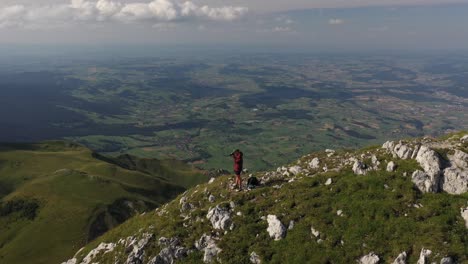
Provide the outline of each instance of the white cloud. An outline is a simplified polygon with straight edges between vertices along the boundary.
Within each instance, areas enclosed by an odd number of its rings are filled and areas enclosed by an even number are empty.
[[[331,19],[327,22],[331,25],[340,25],[344,23],[345,21],[341,19],[335,18]]]
[[[293,30],[289,27],[278,26],[272,29],[274,30],[271,31],[276,32],[290,32]]]
[[[238,19],[247,13],[248,9],[244,7],[224,6],[220,7],[198,6],[190,1],[180,4],[174,0],[153,0],[149,2],[135,2],[127,3],[110,0],[70,0],[69,4],[59,4],[44,6],[32,6],[16,5],[0,8],[0,27],[23,27],[33,26],[38,27],[42,26],[67,25],[74,23],[124,22],[123,23],[149,22],[153,24],[168,22],[180,22],[188,20],[199,20],[232,21]]]

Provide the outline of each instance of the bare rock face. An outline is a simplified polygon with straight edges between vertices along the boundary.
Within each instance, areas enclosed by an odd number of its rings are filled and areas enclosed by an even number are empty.
[[[359,263],[362,264],[376,264],[378,263],[380,259],[375,253],[372,252],[360,258]]]
[[[268,225],[267,232],[269,233],[270,237],[276,239],[274,240],[279,240],[285,237],[286,235],[286,229],[285,227],[280,221],[277,217],[276,215],[268,215],[267,218]]]
[[[420,256],[417,262],[417,264],[427,264],[429,263],[427,259],[432,253],[432,251],[428,249],[425,249],[423,248],[420,253]]]
[[[230,213],[228,209],[220,207],[218,204],[217,206],[209,210],[207,215],[207,219],[211,222],[214,229],[220,229],[224,230],[228,229],[232,222],[231,219]]]
[[[401,252],[403,253],[400,253],[396,259],[391,263],[393,264],[406,264],[407,257],[407,253],[405,252]]]

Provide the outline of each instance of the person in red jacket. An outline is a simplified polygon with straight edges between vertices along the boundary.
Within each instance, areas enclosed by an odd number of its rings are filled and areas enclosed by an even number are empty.
[[[241,175],[243,168],[243,153],[238,149],[237,149],[231,153],[230,156],[232,156],[234,161],[234,172],[236,176],[235,183],[239,190],[243,189],[242,188],[242,180]]]

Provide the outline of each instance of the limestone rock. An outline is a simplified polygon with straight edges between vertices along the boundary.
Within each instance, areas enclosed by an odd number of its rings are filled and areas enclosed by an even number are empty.
[[[185,258],[187,256],[188,250],[183,247],[179,246],[180,242],[178,238],[170,238],[170,239],[163,237],[162,236],[159,240],[159,245],[164,247],[157,256],[152,259],[147,263],[150,264],[172,264],[174,263],[179,259]]]
[[[232,222],[229,210],[218,205],[217,206],[209,210],[206,217],[210,220],[214,229],[220,229],[224,230],[228,229]]]
[[[288,171],[294,175],[297,175],[302,172],[302,168],[301,167],[296,165],[297,166],[294,166],[290,167]]]
[[[312,160],[309,164],[309,168],[314,169],[318,169],[320,165],[320,161],[317,157],[313,159]]]
[[[446,168],[443,172],[443,176],[441,180],[441,189],[446,192],[452,194],[462,194],[468,191],[468,170],[461,170],[457,168],[451,167],[450,168]]]
[[[439,185],[441,169],[441,161],[437,153],[426,146],[421,146],[416,156],[416,159],[425,172],[430,178],[431,184],[432,182],[431,192],[439,192]]]
[[[426,264],[430,263],[428,262],[427,257],[431,255],[432,253],[432,251],[428,249],[425,249],[423,248],[420,253],[420,256],[417,262],[417,264]]]
[[[400,253],[396,259],[391,263],[393,264],[406,264],[407,257],[407,253],[405,252],[401,252],[403,253]]]
[[[250,262],[253,264],[261,264],[261,260],[259,256],[254,252],[252,252],[250,256]]]
[[[142,263],[144,256],[145,252],[144,250],[149,242],[151,240],[154,238],[154,234],[147,233],[146,232],[140,240],[135,239],[135,238],[131,240],[130,241],[126,247],[126,252],[130,252],[125,263],[128,264]]]
[[[332,179],[330,178],[329,177],[325,183],[326,187],[327,186],[332,184]]]
[[[461,215],[465,222],[465,225],[468,230],[468,207],[465,208],[462,208],[461,211]]]
[[[366,164],[365,164],[358,160],[355,160],[354,164],[352,169],[355,174],[359,175],[363,175],[367,174],[368,169]]]
[[[454,264],[454,262],[452,258],[450,257],[445,257],[441,259],[440,264]]]
[[[276,239],[274,240],[279,240],[285,237],[286,233],[286,229],[285,227],[280,221],[277,217],[276,215],[268,215],[267,218],[268,225],[267,232],[269,233],[270,237]]]
[[[392,161],[390,161],[387,165],[386,169],[388,172],[392,172],[395,171],[396,167],[396,164]]]
[[[195,247],[199,250],[204,252],[204,256],[203,260],[205,263],[209,263],[213,262],[214,258],[221,252],[221,250],[216,244],[216,242],[214,238],[206,234],[203,234],[201,238],[195,243]]]
[[[209,201],[209,202],[213,203],[215,200],[215,196],[214,195],[210,195],[208,199]]]
[[[313,228],[315,227],[311,227],[311,234],[316,238],[318,238],[320,236],[320,232],[317,230]]]
[[[73,258],[68,260],[65,262],[60,263],[62,264],[77,264],[77,259],[75,258]]]
[[[114,243],[100,243],[97,247],[90,251],[85,257],[80,264],[89,264],[94,262],[93,260],[97,255],[101,254],[105,254],[113,251],[116,246],[116,244]],[[66,262],[67,264],[73,263],[73,258],[70,263],[68,262]],[[75,258],[75,262],[76,264],[76,260]]]
[[[460,150],[455,150],[455,151],[454,155],[449,155],[448,157],[453,167],[456,167],[460,169],[467,170],[468,168],[468,154]]]
[[[378,263],[380,259],[375,253],[372,252],[360,258],[359,263],[362,264],[376,264]]]
[[[418,170],[417,170],[413,172],[412,177],[412,181],[420,191],[425,193],[432,192],[436,192],[434,187],[437,183],[433,181],[433,179],[426,173],[422,171]]]
[[[461,142],[466,143],[468,142],[468,135],[464,135],[460,140]]]

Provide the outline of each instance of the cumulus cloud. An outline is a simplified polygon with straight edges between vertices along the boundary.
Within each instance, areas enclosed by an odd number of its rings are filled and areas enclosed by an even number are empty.
[[[344,20],[336,18],[332,18],[334,19],[331,19],[327,22],[331,25],[340,25],[344,23]]]
[[[34,6],[14,5],[0,8],[0,27],[24,26],[33,25],[41,25],[50,26],[56,24],[85,23],[114,22],[132,23],[133,22],[150,22],[154,24],[166,22],[172,23],[191,20],[233,21],[240,18],[249,11],[246,7],[223,6],[221,7],[199,6],[189,1],[183,3],[179,3],[174,0],[154,0],[147,2],[136,2],[126,3],[113,0],[70,0],[69,4],[60,4],[45,6]]]

